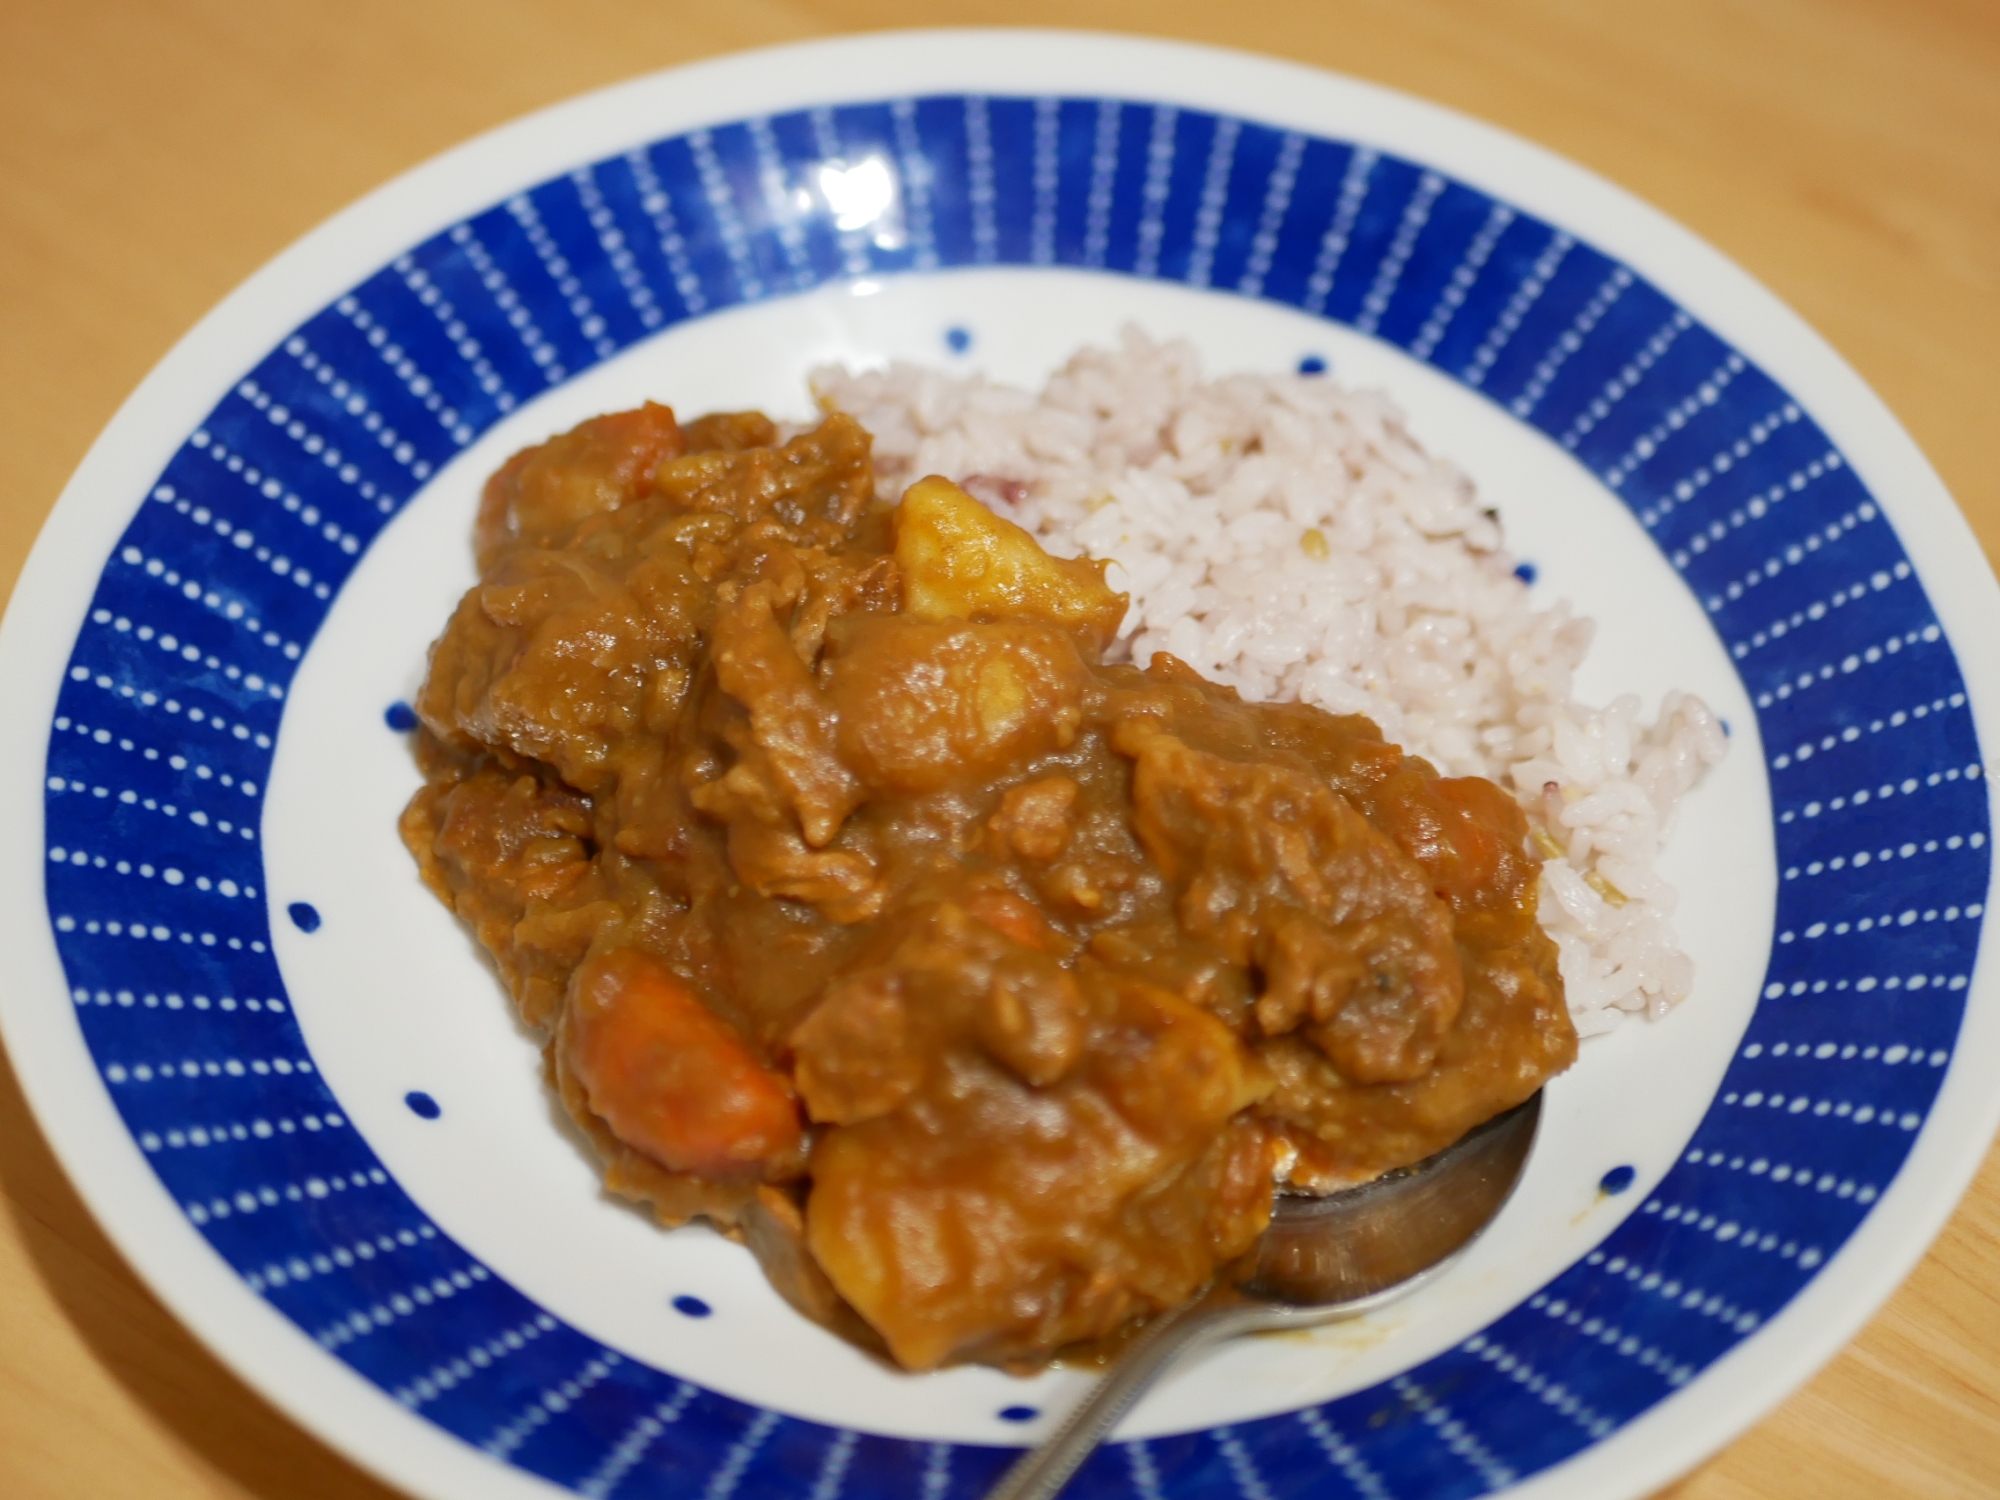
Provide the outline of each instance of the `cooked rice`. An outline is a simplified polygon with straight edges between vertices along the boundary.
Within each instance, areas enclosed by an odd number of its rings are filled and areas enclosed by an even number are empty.
[[[821,404],[853,413],[871,432],[885,490],[934,472],[953,478],[1059,553],[1111,559],[1113,584],[1132,596],[1119,648],[1141,663],[1163,649],[1254,699],[1291,698],[1374,719],[1389,738],[1452,774],[1483,774],[1515,789],[1545,855],[1541,919],[1558,946],[1570,1008],[1583,1035],[1609,1030],[1630,1012],[1659,1017],[1691,991],[1694,968],[1670,925],[1676,894],[1653,870],[1679,799],[1724,752],[1721,724],[1697,697],[1670,691],[1651,725],[1630,693],[1599,709],[1574,700],[1571,682],[1594,630],[1563,603],[1537,610],[1468,478],[1416,445],[1387,397],[1300,375],[1240,375],[1207,382],[1188,343],[1156,344],[1129,328],[1119,350],[1083,349],[1037,394],[902,363],[874,373],[823,367],[812,378]]]

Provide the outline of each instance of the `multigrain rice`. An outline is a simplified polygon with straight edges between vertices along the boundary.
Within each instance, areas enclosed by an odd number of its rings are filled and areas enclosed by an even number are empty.
[[[1676,895],[1653,868],[1680,798],[1724,752],[1721,724],[1697,697],[1670,691],[1650,724],[1631,693],[1597,709],[1574,699],[1571,683],[1594,631],[1564,603],[1537,610],[1504,545],[1500,525],[1462,473],[1421,449],[1386,396],[1303,375],[1238,375],[1207,382],[1188,343],[1157,344],[1129,328],[1118,350],[1084,348],[1037,394],[901,363],[873,373],[823,367],[812,378],[820,404],[852,413],[874,434],[878,474],[888,494],[930,472],[951,477],[1061,553],[1112,560],[1112,582],[1132,596],[1118,650],[1143,663],[1163,649],[1254,699],[1291,698],[1374,719],[1388,737],[1451,774],[1483,774],[1515,790],[1545,856],[1541,904],[1580,1033],[1606,1032],[1628,1014],[1662,1015],[1690,993],[1695,973],[1670,924]]]

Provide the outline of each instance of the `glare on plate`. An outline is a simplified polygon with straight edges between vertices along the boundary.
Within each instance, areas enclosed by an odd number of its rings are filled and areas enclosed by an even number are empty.
[[[819,190],[833,214],[836,229],[845,232],[866,228],[883,219],[895,204],[897,194],[895,180],[886,161],[881,156],[870,156],[851,164],[828,162],[817,168],[816,175]]]

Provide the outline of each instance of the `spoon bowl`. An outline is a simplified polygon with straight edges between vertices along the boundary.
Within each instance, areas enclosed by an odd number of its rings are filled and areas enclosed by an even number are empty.
[[[1508,1199],[1531,1149],[1541,1115],[1540,1091],[1521,1104],[1481,1125],[1431,1157],[1368,1182],[1327,1195],[1281,1195],[1275,1203],[1271,1223],[1254,1249],[1254,1260],[1235,1285],[1248,1297],[1328,1311],[1391,1288],[1411,1289],[1415,1278],[1442,1265],[1477,1237]]]
[[[1021,1458],[989,1495],[987,1500],[1051,1500],[1150,1386],[1177,1360],[1203,1347],[1246,1333],[1311,1327],[1366,1313],[1412,1292],[1441,1273],[1500,1212],[1522,1174],[1538,1128],[1543,1098],[1540,1092],[1475,1129],[1428,1159],[1349,1189],[1321,1196],[1282,1195],[1258,1244],[1202,1298],[1151,1323],[1123,1352],[1094,1391],[1047,1441]]]

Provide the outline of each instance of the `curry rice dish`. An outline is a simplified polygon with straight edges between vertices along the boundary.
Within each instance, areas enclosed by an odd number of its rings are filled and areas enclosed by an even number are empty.
[[[840,413],[787,442],[762,415],[725,413],[684,424],[652,404],[596,419],[512,458],[486,485],[475,538],[480,577],[436,643],[418,705],[423,786],[402,829],[430,887],[475,930],[546,1049],[553,1086],[604,1162],[606,1183],[675,1225],[701,1215],[745,1241],[799,1309],[911,1370],[973,1360],[1024,1367],[1101,1342],[1193,1297],[1262,1232],[1276,1190],[1327,1191],[1421,1159],[1534,1091],[1577,1053],[1553,945],[1536,920],[1540,862],[1520,803],[1490,780],[1444,776],[1385,741],[1373,722],[1296,703],[1249,703],[1163,652],[1143,667],[1105,661],[1127,605],[1093,561],[1060,558],[945,479],[921,479],[893,507],[877,497],[867,432]]]

